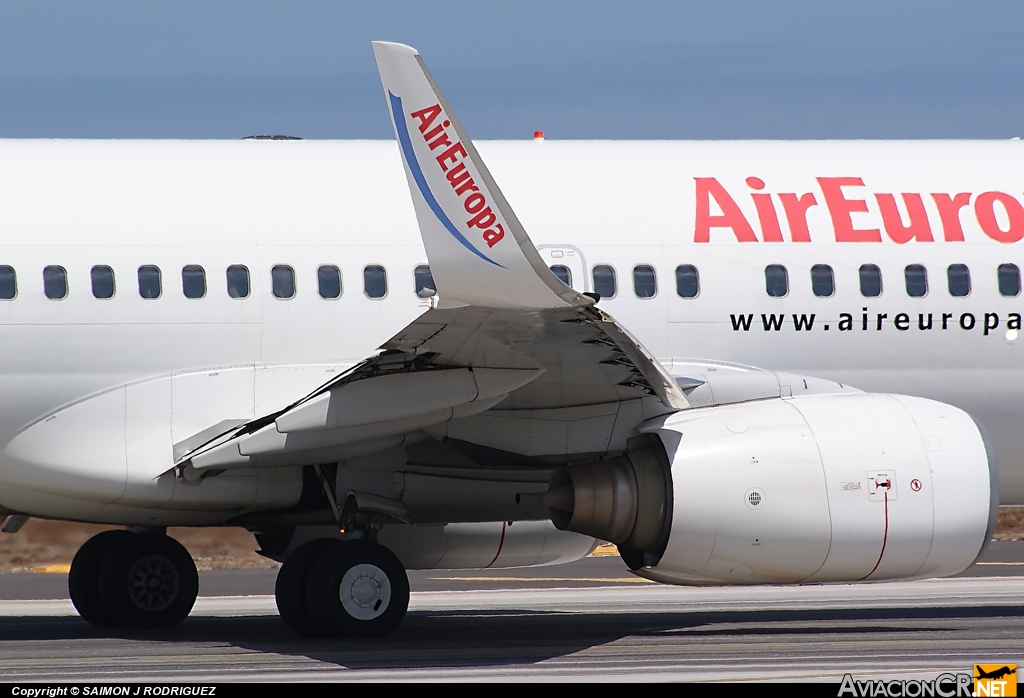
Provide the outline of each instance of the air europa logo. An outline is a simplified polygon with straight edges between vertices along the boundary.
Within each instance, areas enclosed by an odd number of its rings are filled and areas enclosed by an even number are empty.
[[[468,170],[463,160],[469,156],[461,141],[457,141],[453,144],[446,130],[451,124],[450,120],[443,118],[443,111],[439,104],[412,112],[409,116],[419,121],[418,130],[432,152],[440,148],[445,148],[434,158],[451,187],[459,197],[468,216],[466,224],[471,229],[475,228],[480,230],[483,241],[491,248],[504,238],[505,230]]]
[[[696,204],[694,242],[709,242],[712,229],[729,229],[739,242],[784,242],[776,198],[781,205],[791,242],[811,242],[811,236],[807,218],[810,209],[823,204],[827,210],[836,242],[882,243],[882,230],[895,243],[934,242],[940,235],[945,242],[963,242],[965,238],[961,219],[962,209],[972,211],[979,227],[986,236],[1000,243],[1016,243],[1024,238],[1024,205],[1013,195],[1000,191],[947,193],[900,193],[899,201],[894,193],[860,193],[855,189],[867,186],[861,177],[817,177],[818,191],[767,194],[764,181],[752,176],[744,180],[750,191],[761,233],[761,239],[735,199],[715,177],[695,177],[695,196]],[[855,227],[853,215],[877,212],[881,219],[881,227]],[[721,213],[712,213],[712,202]]]

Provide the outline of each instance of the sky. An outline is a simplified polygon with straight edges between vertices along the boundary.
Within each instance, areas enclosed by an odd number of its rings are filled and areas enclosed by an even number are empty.
[[[399,41],[417,48],[473,138],[529,138],[538,129],[557,139],[612,139],[1007,138],[1024,135],[1024,3],[1019,0],[817,2],[720,0],[714,2],[565,0],[371,2],[228,0],[145,2],[122,0],[0,0],[0,137],[119,138],[236,138],[256,134],[284,134],[307,138],[392,138],[369,41]]]

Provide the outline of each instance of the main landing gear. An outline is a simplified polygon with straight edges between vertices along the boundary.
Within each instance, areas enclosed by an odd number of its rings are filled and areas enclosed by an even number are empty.
[[[294,551],[285,561],[277,577],[276,598],[280,614],[287,626],[297,634],[308,637],[332,637],[355,638],[379,637],[394,631],[404,618],[409,604],[409,583],[404,567],[394,554],[386,548],[366,540],[345,541],[322,539],[312,541]]]
[[[73,559],[69,575],[69,591],[72,601],[82,618],[96,626],[142,629],[171,627],[181,622],[190,613],[198,593],[198,575],[192,558],[181,544],[161,533],[133,533],[124,529],[99,533],[84,544]]]

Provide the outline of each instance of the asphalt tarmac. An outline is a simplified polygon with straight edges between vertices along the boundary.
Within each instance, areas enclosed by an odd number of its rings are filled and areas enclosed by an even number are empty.
[[[189,620],[171,631],[136,633],[97,629],[80,620],[67,598],[66,574],[0,574],[0,681],[96,681],[551,680],[632,681],[679,680],[838,680],[848,671],[858,678],[930,678],[943,671],[968,670],[973,663],[1024,662],[1024,542],[995,543],[961,578],[858,585],[687,588],[656,585],[631,576],[617,557],[594,557],[564,566],[515,570],[409,572],[413,595],[407,620],[393,636],[375,641],[307,640],[290,635],[277,615],[273,598],[274,570],[202,572],[200,597]]]

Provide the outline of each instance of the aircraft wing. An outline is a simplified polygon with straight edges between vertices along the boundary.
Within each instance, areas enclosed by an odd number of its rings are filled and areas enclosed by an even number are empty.
[[[180,456],[177,465],[185,474],[239,467],[270,467],[332,462],[391,448],[429,433],[439,437],[438,425],[464,420],[497,407],[506,425],[542,418],[569,423],[604,418],[610,432],[635,435],[632,428],[645,420],[687,407],[687,400],[671,376],[627,330],[594,305],[594,299],[568,288],[548,269],[415,50],[405,45],[377,42],[373,47],[437,294],[435,305],[383,345],[381,352],[279,412],[236,426]],[[608,435],[590,431],[594,452],[608,449]],[[587,452],[592,446],[566,437],[564,450]],[[557,439],[542,448],[557,454],[562,442]],[[472,441],[472,428],[459,433]]]

